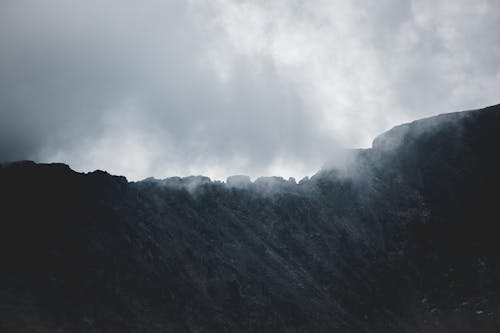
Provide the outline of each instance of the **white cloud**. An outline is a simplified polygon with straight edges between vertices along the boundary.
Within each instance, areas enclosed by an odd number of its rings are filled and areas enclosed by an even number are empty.
[[[339,151],[339,147],[368,146],[374,136],[398,123],[439,113],[473,108],[497,103],[500,84],[500,5],[494,1],[368,1],[286,1],[202,0],[137,2],[133,1],[3,1],[0,5],[0,117],[0,157],[4,159],[32,158],[45,161],[60,160],[80,170],[104,169],[136,179],[152,175],[158,177],[199,173],[220,179],[232,174],[300,176],[312,173]]]

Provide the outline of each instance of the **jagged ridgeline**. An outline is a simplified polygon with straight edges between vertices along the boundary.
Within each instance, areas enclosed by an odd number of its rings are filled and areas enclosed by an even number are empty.
[[[442,115],[399,126],[378,137],[370,149],[354,151],[349,163],[341,169],[325,169],[297,184],[294,179],[265,178],[252,182],[245,176],[230,177],[227,182],[213,182],[204,177],[153,179],[130,183],[124,178],[98,171],[86,174],[74,172],[65,164],[5,163],[0,169],[1,220],[0,225],[0,331],[5,332],[500,332],[500,106],[485,109]]]

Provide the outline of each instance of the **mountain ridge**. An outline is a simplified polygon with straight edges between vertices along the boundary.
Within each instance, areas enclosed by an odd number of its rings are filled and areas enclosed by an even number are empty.
[[[4,212],[0,235],[0,258],[4,264],[0,285],[0,329],[4,331],[118,332],[271,331],[415,332],[494,332],[500,330],[500,250],[496,239],[499,217],[496,201],[500,180],[500,162],[494,151],[500,151],[500,109],[499,105],[483,109],[439,116],[396,127],[375,139],[372,148],[355,152],[347,170],[324,169],[298,184],[288,182],[277,191],[268,191],[266,185],[253,183],[242,187],[203,180],[194,191],[153,181],[128,182],[123,176],[112,176],[105,172],[77,173],[64,164],[14,163],[0,166],[0,198]]]

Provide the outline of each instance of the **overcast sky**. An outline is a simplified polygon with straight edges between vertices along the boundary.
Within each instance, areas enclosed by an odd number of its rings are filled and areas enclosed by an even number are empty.
[[[43,162],[65,162],[78,171],[101,169],[136,180],[151,176],[159,178],[176,175],[203,174],[219,180],[233,174],[294,176],[298,178],[316,172],[325,161],[334,159],[342,148],[369,147],[375,135],[400,123],[440,113],[478,108],[500,102],[500,2],[496,0],[419,0],[411,1],[389,0],[309,1],[179,0],[150,1],[106,0],[0,0],[0,160],[32,159]]]

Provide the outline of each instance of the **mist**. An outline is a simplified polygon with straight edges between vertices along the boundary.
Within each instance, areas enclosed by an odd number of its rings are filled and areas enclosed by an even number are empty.
[[[0,9],[0,161],[30,159],[41,162],[64,162],[80,172],[101,169],[136,180],[152,176],[159,178],[174,176],[202,175],[222,180],[231,175],[244,174],[253,177],[276,175],[301,179],[323,167],[343,163],[347,148],[369,147],[378,134],[400,123],[445,112],[478,108],[496,103],[500,84],[500,4],[494,1],[412,1],[402,3],[398,1],[310,1],[306,3],[278,1],[167,1],[27,1],[1,1]]]

